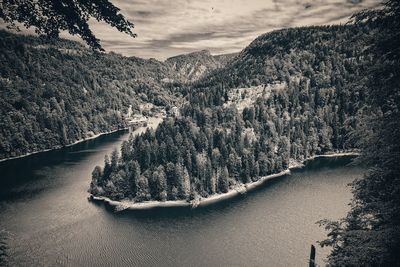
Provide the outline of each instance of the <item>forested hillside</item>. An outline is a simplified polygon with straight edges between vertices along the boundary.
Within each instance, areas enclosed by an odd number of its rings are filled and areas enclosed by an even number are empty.
[[[328,258],[328,266],[400,266],[400,123],[400,75],[399,71],[400,63],[400,37],[399,33],[400,25],[400,2],[396,0],[384,1],[382,8],[360,12],[353,18],[359,26],[367,23],[377,27],[378,31],[372,36],[364,54],[371,55],[376,59],[375,64],[362,73],[367,79],[359,82],[368,98],[365,107],[362,112],[361,126],[355,133],[358,137],[362,152],[359,160],[369,167],[365,176],[355,180],[352,184],[353,198],[350,210],[346,217],[338,221],[321,221],[329,232],[326,240],[320,243],[324,246],[332,246],[332,251]]]
[[[167,64],[176,72],[176,79],[181,82],[186,83],[193,82],[203,77],[207,74],[214,70],[222,68],[236,56],[236,54],[231,54],[212,56],[208,50],[203,50],[201,51],[195,52],[187,54],[175,56],[167,59],[165,62]]]
[[[0,30],[0,110],[1,114],[0,125],[0,159],[22,155],[28,153],[66,145],[97,134],[126,127],[124,116],[131,105],[134,112],[139,112],[139,105],[146,103],[151,103],[157,106],[169,106],[181,96],[173,87],[180,88],[180,81],[187,81],[175,67],[179,64],[176,59],[163,62],[153,59],[147,60],[134,57],[126,57],[113,53],[97,53],[76,42],[64,40],[51,41],[31,36],[16,35]],[[207,73],[223,65],[216,62],[210,54],[206,53],[212,61],[192,66],[191,80],[197,79],[193,73]],[[192,56],[184,55],[185,62],[193,62]],[[173,67],[171,61],[176,62]],[[223,62],[227,61],[225,56]]]
[[[160,200],[175,199],[193,199],[198,195],[205,197],[213,194],[226,192],[230,189],[259,179],[263,176],[287,169],[292,160],[302,160],[313,155],[338,150],[352,149],[358,147],[350,134],[357,127],[358,119],[357,114],[366,99],[362,89],[353,85],[361,78],[358,74],[362,66],[366,67],[372,63],[369,58],[362,57],[360,52],[371,30],[353,26],[337,26],[333,27],[309,27],[290,29],[269,33],[258,38],[222,69],[214,72],[182,91],[190,102],[181,109],[181,117],[164,121],[155,132],[149,131],[124,143],[121,149],[121,156],[116,150],[110,158],[106,158],[104,168],[98,167],[94,169],[90,192],[95,195],[105,196],[115,199],[129,198],[138,201],[154,199]],[[254,91],[258,92],[253,102],[246,101],[246,106],[238,107],[238,101],[253,96]]]
[[[92,135],[117,129],[125,126],[123,116],[131,104],[134,110],[138,110],[139,104],[149,102],[159,105],[165,105],[171,102],[171,95],[160,87],[162,78],[170,76],[170,69],[157,61],[145,60],[133,57],[128,58],[115,54],[96,53],[75,42],[63,40],[51,43],[37,37],[16,35],[1,31],[0,36],[0,110],[1,114],[0,127],[0,159],[52,148],[69,144]]]
[[[311,84],[320,87],[326,87],[333,86],[358,73],[363,67],[361,63],[366,60],[362,52],[365,48],[362,43],[372,29],[368,27],[334,25],[335,26],[317,26],[283,29],[262,35],[257,38],[237,56],[228,63],[226,67],[209,75],[197,83],[196,87],[205,87],[224,86],[230,88],[243,87],[280,81],[288,81],[290,77],[296,76],[300,78],[305,77],[311,79]]]

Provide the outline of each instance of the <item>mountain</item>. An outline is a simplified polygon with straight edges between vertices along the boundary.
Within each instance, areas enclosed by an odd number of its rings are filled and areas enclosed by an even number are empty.
[[[236,54],[230,54],[214,56],[207,50],[200,51],[168,58],[165,62],[174,72],[175,70],[176,79],[184,83],[192,82],[197,80],[201,78],[205,75],[217,69],[221,68],[227,64]]]
[[[351,76],[365,60],[361,53],[365,48],[364,44],[371,34],[371,29],[366,26],[362,27],[351,25],[337,26],[318,26],[283,29],[264,34],[258,37],[248,46],[222,68],[205,76],[196,83],[196,87],[210,87],[223,84],[229,88],[247,87],[255,85],[287,81],[290,77],[307,78],[316,83],[322,83],[326,88],[330,86],[336,75],[340,75],[344,68],[348,68]]]
[[[166,77],[173,76],[170,69],[162,62],[142,59],[133,57],[125,57],[112,53],[96,53],[75,42],[64,40],[52,42],[37,37],[12,34],[4,31],[0,32],[0,159],[67,145],[91,136],[125,127],[124,116],[131,105],[134,112],[139,112],[141,104],[150,103],[160,106],[171,105],[174,100],[170,93],[161,86],[161,80]]]
[[[224,67],[238,55],[240,53],[227,53],[229,54],[225,54],[215,55],[213,56],[216,61],[217,61]]]
[[[11,157],[67,145],[97,134],[119,129],[127,126],[124,118],[130,106],[135,113],[140,112],[140,107],[147,103],[162,107],[172,106],[181,98],[180,93],[169,89],[183,82],[192,81],[223,65],[224,60],[219,61],[205,51],[175,57],[163,62],[153,59],[143,59],[135,57],[126,57],[113,53],[101,53],[95,52],[74,41],[64,40],[53,41],[31,36],[17,35],[4,31],[0,31],[0,159]]]
[[[185,94],[193,104],[214,105],[223,105],[225,101],[238,105],[241,110],[252,105],[265,88],[286,88],[305,84],[314,91],[316,96],[329,97],[332,87],[338,94],[338,103],[345,103],[349,97],[359,99],[363,93],[343,89],[357,79],[358,71],[369,62],[360,55],[370,29],[348,25],[286,29],[265,34],[255,39],[251,44],[238,54],[214,56],[207,51],[201,51],[169,58],[164,62],[153,59],[147,60],[135,57],[126,57],[113,53],[96,53],[73,41],[62,40],[54,42],[31,36],[14,35],[4,31],[0,32],[0,58],[2,67],[0,71],[0,110],[1,114],[0,127],[0,159],[65,145],[96,134],[125,127],[124,117],[130,105],[138,113],[142,104],[149,103],[159,106],[173,105]],[[230,88],[253,88],[252,93],[247,93],[247,99],[240,89],[234,92]],[[243,101],[238,101],[239,94]]]
[[[215,69],[191,84],[181,88],[188,102],[180,108],[180,116],[164,120],[155,131],[148,131],[143,135],[132,137],[123,143],[120,154],[116,151],[106,158],[103,167],[98,166],[94,169],[90,191],[93,195],[106,197],[116,200],[126,199],[135,202],[151,200],[171,200],[180,199],[189,201],[242,188],[264,176],[287,170],[291,162],[300,162],[315,155],[357,149],[358,141],[351,135],[360,124],[360,114],[366,102],[365,89],[360,81],[362,69],[374,64],[373,60],[362,53],[368,39],[374,34],[374,30],[367,27],[347,25],[296,28],[277,31],[260,36],[241,52],[226,63],[224,67]],[[212,63],[209,53],[201,52],[194,55],[181,56],[174,60],[185,67],[189,58],[197,62],[206,58]]]

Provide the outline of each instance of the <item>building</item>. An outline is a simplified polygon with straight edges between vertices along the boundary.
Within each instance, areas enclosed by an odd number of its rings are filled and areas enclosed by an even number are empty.
[[[179,117],[180,115],[179,108],[175,106],[173,107],[172,107],[170,111],[171,115],[175,117]]]

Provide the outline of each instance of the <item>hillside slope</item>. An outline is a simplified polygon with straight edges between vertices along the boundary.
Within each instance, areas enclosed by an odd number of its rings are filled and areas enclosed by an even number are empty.
[[[199,197],[206,198],[212,195],[245,188],[247,184],[258,181],[261,177],[286,170],[293,161],[298,162],[315,155],[356,149],[358,144],[352,135],[359,123],[359,113],[365,105],[366,96],[360,82],[359,70],[372,64],[372,60],[361,56],[365,42],[373,31],[362,27],[346,26],[329,27],[308,27],[282,30],[260,36],[223,68],[215,70],[190,86],[183,88],[189,103],[181,107],[180,116],[166,120],[154,131],[148,131],[143,135],[131,138],[123,144],[120,155],[116,150],[105,162],[104,168],[97,166],[93,172],[90,192],[97,196],[105,196],[115,200],[127,199],[136,202],[151,200],[193,200]]]
[[[201,78],[205,75],[217,69],[224,67],[237,54],[231,54],[212,56],[208,50],[203,50],[201,51],[195,52],[187,54],[175,56],[167,59],[165,62],[168,65],[176,72],[176,79],[182,82],[186,83],[195,81]]]
[[[180,94],[171,90],[175,86],[179,88],[181,83],[194,80],[218,67],[223,67],[221,63],[208,53],[203,51],[177,57],[163,62],[153,59],[148,60],[135,57],[126,57],[113,53],[96,53],[76,42],[65,40],[51,41],[32,36],[16,35],[0,30],[0,159],[6,158],[66,145],[97,134],[118,129],[127,126],[124,117],[131,105],[134,112],[139,112],[140,106],[147,103],[165,107],[170,106],[180,99]],[[184,67],[191,64],[190,71]],[[221,61],[226,62],[226,57]]]
[[[0,38],[0,159],[70,144],[78,140],[100,133],[118,129],[125,126],[124,115],[130,106],[137,111],[142,103],[152,103],[163,106],[172,103],[172,99],[168,92],[162,88],[160,80],[171,75],[170,69],[160,62],[140,59],[132,57],[128,58],[113,53],[107,54],[95,53],[75,42],[63,40],[55,42],[49,42],[36,37],[16,35],[1,31]]]
[[[254,85],[288,81],[290,77],[305,77],[311,80],[312,85],[328,87],[335,82],[336,77],[346,74],[343,79],[349,78],[349,76],[355,74],[365,60],[361,53],[364,48],[363,44],[371,33],[369,28],[351,25],[318,26],[294,28],[279,30],[261,35],[235,57],[223,68],[207,75],[196,83],[196,87],[209,87],[222,84],[228,88],[248,87]]]

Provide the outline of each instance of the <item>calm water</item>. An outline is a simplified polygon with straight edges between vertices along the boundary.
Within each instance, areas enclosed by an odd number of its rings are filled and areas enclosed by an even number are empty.
[[[82,143],[66,149],[34,155],[26,158],[0,163],[0,228],[7,232],[9,261],[11,266],[105,266],[116,265],[133,266],[306,266],[311,245],[324,238],[324,230],[314,223],[323,218],[339,218],[345,215],[351,195],[347,184],[362,174],[362,168],[348,165],[350,158],[330,159],[320,159],[309,163],[306,168],[295,172],[290,176],[275,179],[256,191],[236,199],[209,207],[193,210],[174,209],[116,213],[102,206],[87,201],[90,174],[94,166],[102,163],[105,154],[110,152],[128,137],[128,133],[117,133]],[[317,247],[317,258],[320,265],[328,251]]]

